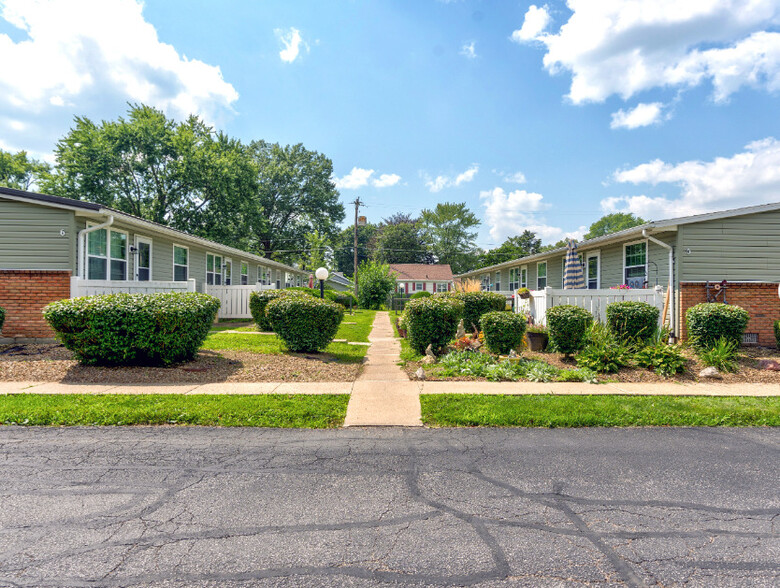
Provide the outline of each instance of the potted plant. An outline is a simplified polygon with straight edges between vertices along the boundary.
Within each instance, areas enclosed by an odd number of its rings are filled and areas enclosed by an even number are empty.
[[[529,289],[524,287],[517,290],[517,294],[519,298],[524,299],[528,299],[531,297],[531,293]]]
[[[539,325],[530,325],[526,331],[526,338],[528,345],[528,349],[531,351],[544,351],[548,343],[548,333],[546,327]]]

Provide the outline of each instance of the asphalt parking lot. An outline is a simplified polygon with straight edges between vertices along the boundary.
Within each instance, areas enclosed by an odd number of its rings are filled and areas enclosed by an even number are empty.
[[[2,428],[0,434],[0,586],[377,586],[386,584],[501,586],[618,585],[777,586],[780,581],[780,429],[472,429],[357,429],[317,431],[165,427],[97,428]]]

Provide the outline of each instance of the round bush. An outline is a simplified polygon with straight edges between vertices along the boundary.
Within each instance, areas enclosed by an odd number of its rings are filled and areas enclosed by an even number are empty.
[[[648,303],[636,301],[621,301],[606,305],[607,324],[609,328],[618,338],[621,342],[634,341],[647,341],[652,337],[658,327],[659,309]]]
[[[587,340],[587,332],[593,321],[592,315],[583,308],[571,305],[561,305],[547,309],[546,316],[550,344],[559,352],[568,355],[576,352],[585,347]]]
[[[479,328],[481,318],[483,314],[493,311],[504,311],[506,308],[506,297],[500,293],[494,292],[489,292],[478,291],[474,292],[464,292],[444,293],[440,296],[455,299],[463,303],[464,309],[462,317],[464,321],[464,328],[468,330],[473,330]]]
[[[428,345],[432,346],[433,351],[437,353],[447,345],[456,335],[458,324],[463,312],[463,303],[456,299],[444,297],[427,297],[408,301],[403,314],[407,329],[407,339],[413,349],[419,353],[424,353]]]
[[[686,313],[686,320],[688,336],[694,346],[699,349],[709,349],[722,337],[741,346],[743,335],[747,327],[749,319],[749,313],[740,307],[721,303],[701,303],[688,309]]]
[[[425,291],[421,291],[415,293],[410,296],[410,299],[415,299],[431,297],[432,296],[431,292]]]
[[[192,359],[205,339],[221,305],[217,298],[202,293],[162,293],[158,294],[117,294],[93,296],[62,300],[49,304],[44,310],[44,317],[55,331],[59,340],[83,363],[114,365],[118,364],[165,365]]]
[[[306,296],[280,296],[268,303],[265,309],[266,316],[277,335],[282,339],[289,350],[295,352],[313,352],[323,350],[334,338],[344,315],[344,308],[340,305],[323,299]]]
[[[490,351],[500,354],[506,354],[520,346],[523,340],[527,324],[524,315],[503,311],[493,311],[484,314],[481,318],[480,322],[486,345]]]
[[[265,310],[269,302],[283,296],[314,296],[312,289],[305,288],[309,291],[304,293],[303,288],[297,289],[287,288],[289,289],[254,291],[250,293],[249,304],[250,314],[257,325],[259,330],[265,332],[269,332],[273,331],[273,327],[267,317]]]
[[[0,308],[0,331],[2,331],[3,324],[4,324],[5,315],[5,311],[1,306]]]

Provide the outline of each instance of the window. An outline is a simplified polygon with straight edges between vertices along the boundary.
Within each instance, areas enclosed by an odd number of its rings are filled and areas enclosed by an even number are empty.
[[[639,242],[624,245],[624,283],[631,288],[644,288],[647,280],[647,242]]]
[[[174,281],[187,281],[188,277],[188,247],[173,245],[173,265]]]
[[[292,276],[289,272],[285,272],[285,287],[288,288],[293,286],[292,280]]]
[[[528,275],[527,266],[525,266],[520,269],[520,287],[523,288],[527,288],[528,286]]]
[[[424,283],[415,283],[415,291],[422,291],[426,288],[425,287]]]
[[[537,265],[537,290],[545,289],[547,285],[547,262],[538,262]]]
[[[302,285],[302,278],[299,274],[296,279],[296,283],[297,287],[301,287]]]
[[[448,290],[448,285],[449,284],[441,282],[443,283],[436,283],[435,286],[435,291],[438,292],[447,292]]]
[[[481,289],[484,291],[489,291],[490,289],[490,278],[489,274],[483,274],[481,278]]]
[[[93,280],[119,280],[123,281],[127,279],[127,233],[114,230],[100,229],[87,234],[87,278]]]
[[[272,281],[271,274],[271,270],[258,265],[258,280],[261,284],[265,285],[269,285]]]
[[[600,278],[599,274],[600,256],[598,253],[590,253],[587,258],[585,272],[586,270],[587,289],[596,289],[600,288]]]
[[[224,264],[224,284],[228,286],[232,284],[232,259],[225,259]]]
[[[494,291],[498,292],[499,291],[501,290],[500,285],[501,287],[501,275],[500,271],[496,271],[495,274]]]
[[[143,238],[136,236],[136,248],[135,252],[136,256],[136,281],[150,281],[152,278],[152,243],[151,239]]]
[[[222,269],[223,261],[221,256],[207,253],[206,260],[206,283],[210,285],[221,285],[222,281]]]
[[[514,268],[509,270],[509,290],[513,292],[519,288],[519,268]]]
[[[240,285],[248,285],[248,264],[245,262],[241,262],[240,267]]]

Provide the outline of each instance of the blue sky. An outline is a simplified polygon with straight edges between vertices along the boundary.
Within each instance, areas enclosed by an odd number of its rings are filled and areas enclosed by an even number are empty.
[[[567,235],[577,236],[604,212],[623,210],[657,218],[780,200],[780,103],[780,1],[705,0],[683,4],[677,0],[578,1],[541,3],[479,0],[335,1],[230,1],[126,0],[0,0],[0,149],[25,149],[40,157],[49,157],[56,140],[67,132],[74,115],[112,119],[124,113],[127,101],[154,104],[178,119],[194,111],[237,138],[299,143],[327,154],[334,162],[334,176],[345,204],[358,196],[367,203],[363,211],[373,222],[398,211],[414,213],[443,201],[464,202],[482,219],[478,243],[488,248],[529,227],[551,243]]]

